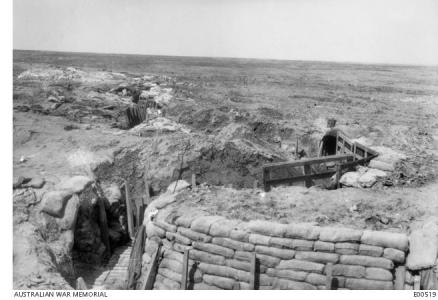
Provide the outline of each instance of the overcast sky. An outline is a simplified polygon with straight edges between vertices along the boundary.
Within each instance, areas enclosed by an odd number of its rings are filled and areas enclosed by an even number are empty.
[[[239,57],[308,60],[416,64],[438,64],[438,0],[235,0],[36,0],[14,0],[14,25],[13,44],[15,49],[25,49],[113,53],[159,54],[164,55]]]

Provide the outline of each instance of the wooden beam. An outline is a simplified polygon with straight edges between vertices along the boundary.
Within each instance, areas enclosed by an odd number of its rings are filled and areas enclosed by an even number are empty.
[[[406,267],[404,266],[400,266],[396,268],[395,272],[395,276],[394,289],[397,290],[404,290],[405,281],[406,273]]]
[[[336,166],[336,179],[335,177],[336,188],[339,189],[340,187],[341,170],[341,165],[338,163]]]
[[[291,183],[304,181],[309,178],[313,180],[318,179],[331,178],[335,173],[336,175],[336,171],[326,171],[324,172],[311,174],[309,175],[302,175],[294,177],[285,178],[273,179],[266,181],[267,185],[283,184],[287,183]]]
[[[128,226],[128,230],[130,238],[133,239],[134,237],[134,230],[133,217],[133,213],[132,204],[129,195],[129,189],[128,182],[129,181],[125,180],[125,194],[126,210]]]
[[[325,266],[326,280],[326,289],[328,290],[332,290],[333,288],[333,263],[327,263],[326,268]]]
[[[144,281],[141,287],[142,290],[152,290],[154,285],[156,275],[158,268],[158,264],[160,259],[161,253],[161,244],[160,244],[157,249],[155,253],[153,254],[149,269],[148,270],[144,278]]]
[[[109,238],[109,232],[106,213],[105,206],[103,201],[105,201],[100,197],[98,197],[97,203],[98,201],[99,215],[99,226],[101,234],[101,237],[106,249],[105,248],[105,253],[108,258],[111,254],[111,250]]]
[[[344,154],[342,155],[333,155],[314,158],[304,159],[297,161],[282,162],[266,164],[263,167],[264,170],[271,170],[280,168],[298,167],[306,165],[318,164],[338,161],[347,160],[353,156],[350,154]]]
[[[142,266],[142,258],[144,250],[145,238],[145,225],[139,226],[137,231],[135,237],[130,256],[128,268],[127,289],[130,290],[135,290],[136,288],[138,279],[140,278]]]
[[[311,176],[310,178],[311,174],[311,169],[310,165],[305,165],[303,166],[304,170],[304,174],[306,175],[305,184],[305,186],[308,188],[312,186],[312,181],[313,183]]]
[[[257,288],[257,260],[256,253],[253,253],[251,258],[250,267],[250,289],[252,290],[256,290]]]
[[[180,289],[183,290],[187,290],[188,288],[188,274],[189,256],[189,249],[185,249],[184,252],[182,268],[182,276]]]

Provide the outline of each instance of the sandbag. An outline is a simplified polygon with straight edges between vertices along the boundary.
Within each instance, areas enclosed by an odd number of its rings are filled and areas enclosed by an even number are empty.
[[[242,251],[235,251],[234,258],[238,260],[245,261],[251,261],[252,257],[253,257],[253,253],[252,252]]]
[[[249,232],[242,230],[235,229],[230,232],[230,238],[237,241],[245,242],[249,242]]]
[[[283,279],[277,279],[274,284],[274,289],[285,290],[316,290],[316,287],[308,283]]]
[[[355,243],[349,243],[343,242],[341,243],[336,243],[335,246],[335,252],[339,254],[349,255],[353,255],[358,254],[359,244]]]
[[[294,250],[301,251],[313,251],[314,241],[303,240],[297,239],[293,239],[292,242],[292,247]]]
[[[228,290],[237,289],[239,286],[234,279],[217,276],[205,274],[203,276],[203,281],[209,285],[213,285],[219,287],[219,288]]]
[[[266,274],[273,277],[276,277],[288,279],[296,281],[304,281],[309,273],[307,272],[302,271],[298,271],[283,269],[279,269],[269,268],[266,270]]]
[[[156,236],[160,238],[164,238],[166,234],[166,231],[150,222],[146,228],[146,233],[147,237],[151,237]]]
[[[209,233],[212,237],[229,237],[232,230],[236,229],[236,228],[240,222],[241,221],[223,219],[213,223],[210,228]]]
[[[313,272],[318,273],[322,273],[324,269],[324,264],[317,263],[315,262],[303,261],[295,259],[291,259],[293,260],[282,260],[277,267],[279,269],[289,269],[303,271]]]
[[[166,238],[170,241],[175,241],[183,245],[191,245],[192,243],[192,241],[188,238],[176,233],[170,232],[166,232]]]
[[[325,285],[326,283],[326,276],[324,275],[313,273],[309,273],[305,280],[307,282],[311,284],[316,286],[321,285]]]
[[[335,248],[335,244],[330,242],[316,241],[314,243],[314,251],[329,252],[334,252]]]
[[[364,244],[360,244],[359,247],[359,255],[370,256],[379,257],[383,255],[383,251],[384,249],[383,247],[368,245]]]
[[[365,278],[367,279],[380,280],[387,281],[391,281],[393,280],[393,276],[391,272],[385,269],[379,268],[369,267],[371,268],[366,268]]]
[[[391,269],[390,270],[394,268],[394,264],[391,260],[381,257],[374,257],[355,255],[341,255],[340,259],[340,263],[342,264],[353,265],[359,265],[367,267],[379,267],[387,269]]]
[[[249,235],[249,242],[253,244],[264,245],[269,245],[270,237],[268,236],[261,235],[253,233]]]
[[[193,220],[190,227],[194,231],[206,234],[209,234],[210,228],[212,224],[219,221],[219,220],[223,220],[225,218],[218,216],[200,216]]]
[[[229,258],[233,257],[234,254],[234,250],[224,247],[214,244],[198,242],[193,242],[193,247],[200,250],[211,253],[219,255],[224,257]]]
[[[276,257],[274,257],[267,255],[261,254],[257,254],[257,256],[256,256],[262,266],[263,265],[269,267],[275,267],[280,261],[280,259]]]
[[[391,248],[385,248],[383,253],[383,257],[387,258],[397,263],[404,263],[405,259],[405,252],[397,249]]]
[[[226,238],[216,237],[212,239],[212,243],[225,247],[235,250],[244,251],[250,251],[248,252],[254,251],[255,246],[253,244],[236,241],[232,239],[228,238]]]
[[[339,255],[334,253],[315,252],[301,251],[297,251],[295,255],[295,258],[299,260],[315,262],[322,263],[329,263],[329,262],[333,263],[337,263],[339,260]]]
[[[329,227],[326,227],[322,228],[320,233],[319,238],[321,241],[332,242],[342,242],[359,241],[361,240],[362,232],[361,230],[358,230],[346,228]]]
[[[221,290],[221,288],[217,287],[216,286],[207,284],[203,282],[199,283],[197,283],[193,285],[193,290]]]
[[[197,241],[206,243],[211,242],[212,238],[211,236],[207,235],[202,233],[196,232],[188,228],[180,227],[179,227],[177,231],[179,233],[183,236],[184,236],[192,240],[193,241]]]
[[[333,265],[332,271],[332,275],[335,276],[345,276],[350,277],[361,278],[365,277],[365,273],[366,271],[365,267],[356,265],[351,265],[335,264],[337,265]]]
[[[434,266],[438,255],[438,236],[437,231],[430,227],[430,230],[425,230],[421,229],[413,231],[409,237],[410,249],[406,265],[411,270],[419,270],[428,268]]]
[[[393,289],[393,285],[392,281],[382,281],[363,279],[347,278],[345,282],[345,286],[350,289],[357,290],[391,290]]]
[[[182,279],[182,275],[179,273],[173,271],[167,268],[162,267],[160,266],[158,270],[158,274],[159,274],[164,277],[180,283]]]
[[[398,249],[404,251],[408,250],[408,237],[404,234],[387,232],[377,231],[373,231],[365,230],[363,234],[361,239],[361,243],[371,245],[380,246],[386,248],[388,247]]]
[[[319,236],[320,232],[320,227],[315,226],[306,224],[288,224],[286,227],[284,235],[285,237],[301,239],[310,240],[317,240]]]
[[[289,238],[271,237],[269,241],[269,246],[273,247],[284,248],[293,249],[293,240]]]
[[[167,224],[169,223],[159,220],[155,220],[153,221],[154,225],[155,225],[161,228],[166,231],[175,233],[177,228],[176,226],[172,224]]]
[[[207,252],[194,249],[191,249],[189,253],[189,257],[194,260],[196,261],[209,263],[213,264],[224,265],[225,263],[225,259],[223,256],[217,255],[212,254]]]
[[[250,221],[247,225],[247,227],[251,232],[263,235],[270,236],[283,237],[284,234],[286,230],[287,225],[283,224],[266,221],[260,220],[256,220],[254,221]]]
[[[255,252],[260,254],[264,254],[270,256],[276,257],[282,259],[291,259],[295,256],[295,252],[294,250],[286,249],[280,249],[264,246],[257,245],[255,248]]]

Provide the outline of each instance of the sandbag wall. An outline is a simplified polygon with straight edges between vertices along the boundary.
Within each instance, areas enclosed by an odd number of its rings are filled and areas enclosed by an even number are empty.
[[[181,284],[183,255],[185,249],[190,249],[188,289],[250,289],[251,267],[250,262],[254,252],[259,262],[256,289],[326,289],[326,281],[327,263],[333,264],[332,270],[334,289],[389,289],[400,288],[412,288],[412,275],[403,269],[408,249],[408,237],[404,234],[374,231],[366,231],[343,228],[322,227],[298,224],[281,224],[264,221],[243,222],[228,220],[218,216],[200,216],[195,213],[179,216],[170,210],[160,209],[153,219],[145,221],[147,237],[143,259],[143,270],[147,271],[152,255],[161,242],[163,256],[158,269],[154,289],[179,289]],[[396,274],[406,278],[406,284],[396,280]]]

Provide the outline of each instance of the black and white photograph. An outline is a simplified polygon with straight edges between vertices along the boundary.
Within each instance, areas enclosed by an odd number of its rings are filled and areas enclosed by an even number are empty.
[[[12,233],[11,239],[2,239],[4,246],[12,249],[6,260],[13,262],[5,281],[11,283],[16,297],[40,297],[45,294],[19,294],[23,291],[79,290],[86,299],[108,297],[112,290],[125,290],[125,300],[133,290],[312,290],[314,297],[321,297],[320,290],[357,290],[410,290],[408,297],[436,297],[438,286],[438,0],[92,0],[12,0],[12,27],[11,72],[5,75],[11,80],[10,95],[3,97],[6,124],[12,131],[4,137],[12,151],[2,172],[9,176],[2,203],[13,203],[2,210],[12,219],[5,230]],[[140,297],[153,297],[145,292]]]

